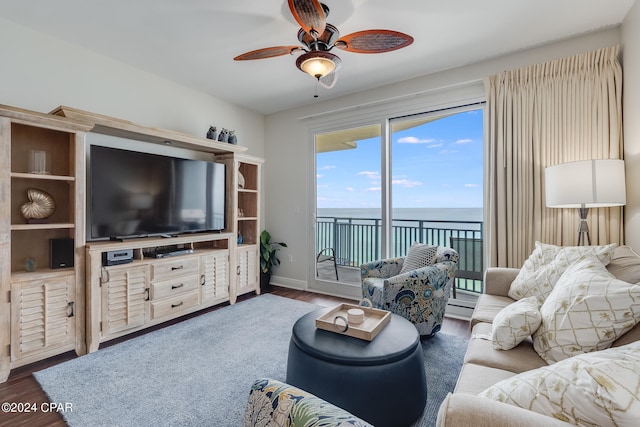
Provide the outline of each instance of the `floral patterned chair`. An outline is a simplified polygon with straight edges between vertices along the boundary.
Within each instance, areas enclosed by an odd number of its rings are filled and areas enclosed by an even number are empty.
[[[327,427],[331,426],[350,427],[374,427],[346,411],[294,386],[271,379],[257,379],[251,389],[242,427]]]
[[[453,285],[458,263],[458,253],[452,248],[414,243],[405,257],[379,260],[361,265],[362,294],[364,299],[370,300],[373,308],[387,310],[404,317],[413,323],[421,336],[432,336],[440,330],[446,307]]]

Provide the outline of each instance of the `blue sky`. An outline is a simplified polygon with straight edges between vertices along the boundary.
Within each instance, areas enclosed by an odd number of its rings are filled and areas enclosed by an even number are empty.
[[[393,133],[392,146],[393,208],[423,208],[482,207],[483,196],[482,181],[482,147],[483,125],[482,109],[455,114],[409,129]],[[381,191],[380,137],[358,141],[355,149],[316,154],[317,181],[317,208],[379,208]]]

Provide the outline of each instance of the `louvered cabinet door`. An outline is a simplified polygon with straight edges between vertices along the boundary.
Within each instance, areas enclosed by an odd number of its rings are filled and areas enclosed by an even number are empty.
[[[11,310],[12,322],[11,357],[12,361],[23,359],[34,355],[68,351],[75,347],[75,281],[74,276],[59,276],[12,283],[11,290]]]
[[[202,298],[203,304],[206,304],[223,299],[227,299],[229,295],[228,274],[228,251],[217,251],[206,254],[201,257],[201,270]]]
[[[101,280],[102,294],[102,305],[101,309],[102,315],[102,336],[109,336],[126,330],[143,326],[146,320],[148,293],[148,265],[126,266],[104,267]]]
[[[242,245],[237,248],[237,254],[238,264],[237,269],[238,279],[237,294],[240,295],[257,289],[259,284],[258,279],[257,250],[257,245]]]

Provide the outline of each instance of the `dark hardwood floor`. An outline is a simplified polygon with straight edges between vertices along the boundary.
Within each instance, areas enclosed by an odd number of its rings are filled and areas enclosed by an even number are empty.
[[[35,408],[34,412],[6,413],[3,409],[0,413],[0,427],[12,427],[21,426],[30,427],[53,426],[66,426],[62,416],[56,412],[47,411],[49,401],[37,382],[32,375],[32,373],[76,357],[75,353],[70,352],[12,370],[7,382],[0,384],[0,403],[29,404],[29,408]],[[346,299],[313,293],[277,287],[273,287],[272,293],[280,296],[307,302],[322,306],[332,306],[344,302],[354,302]],[[468,322],[461,320],[445,318],[441,332],[448,334],[469,338],[470,334]],[[156,329],[167,326],[204,313],[218,309],[229,304],[222,304],[215,307],[156,326],[101,345],[102,348],[130,339]],[[239,302],[246,299],[255,297],[254,293],[237,298]],[[91,377],[86,381],[93,381]]]

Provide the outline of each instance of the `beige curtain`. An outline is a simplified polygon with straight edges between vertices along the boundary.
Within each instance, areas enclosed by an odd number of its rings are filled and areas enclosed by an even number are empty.
[[[621,159],[623,154],[622,131],[622,71],[618,60],[619,46],[596,51],[515,70],[503,72],[485,79],[487,101],[486,128],[487,135],[488,179],[487,203],[488,211],[487,261],[489,266],[520,267],[534,248],[535,241],[561,245],[576,245],[579,219],[577,209],[555,209],[545,207],[544,169],[548,166],[571,161],[594,159]],[[590,209],[588,220],[592,244],[623,243],[623,225],[622,208]]]

